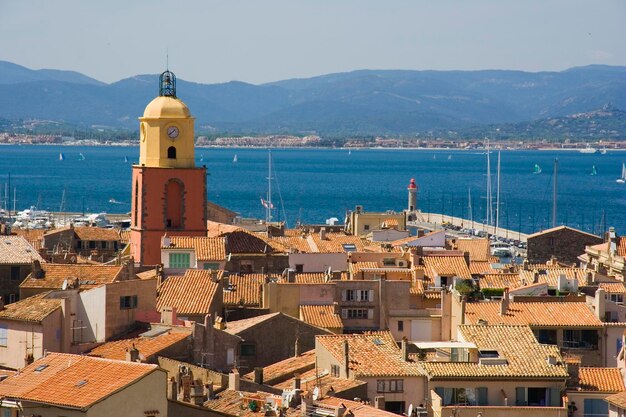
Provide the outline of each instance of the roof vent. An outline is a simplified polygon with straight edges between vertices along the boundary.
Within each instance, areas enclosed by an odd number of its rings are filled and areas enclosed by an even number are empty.
[[[85,380],[81,380],[74,385],[77,387],[81,387],[85,385],[89,381]]]

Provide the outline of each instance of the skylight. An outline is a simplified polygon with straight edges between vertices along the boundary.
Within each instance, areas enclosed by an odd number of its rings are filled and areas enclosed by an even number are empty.
[[[373,339],[373,342],[374,344],[379,346],[384,344],[380,339],[376,338],[377,339]]]
[[[357,249],[355,244],[342,244],[343,248],[345,252],[356,252],[356,248]]]
[[[34,371],[36,372],[40,372],[47,368],[50,365],[45,364],[43,365],[39,365],[41,366],[36,367]]]
[[[82,380],[78,382],[74,385],[77,387],[81,387],[85,385],[89,381],[85,380]]]

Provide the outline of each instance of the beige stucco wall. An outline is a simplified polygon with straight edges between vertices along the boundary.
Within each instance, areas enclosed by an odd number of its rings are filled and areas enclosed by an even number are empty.
[[[301,271],[305,273],[312,272],[326,272],[330,266],[332,271],[343,271],[347,270],[348,257],[348,253],[289,253],[289,268],[294,269],[295,271],[297,263],[303,265],[303,270]]]
[[[134,324],[137,316],[142,314],[149,315],[156,312],[156,279],[150,279],[146,280],[134,280],[122,281],[106,285],[106,324],[105,337],[108,339],[113,336],[125,331],[130,325]],[[120,297],[137,295],[138,299],[138,303],[137,308],[131,309],[120,309]]]

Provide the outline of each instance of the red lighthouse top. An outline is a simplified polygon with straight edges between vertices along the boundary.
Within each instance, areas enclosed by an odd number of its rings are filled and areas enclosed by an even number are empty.
[[[411,189],[417,189],[417,186],[415,182],[415,179],[412,178],[410,181],[410,183],[407,188],[410,190]]]

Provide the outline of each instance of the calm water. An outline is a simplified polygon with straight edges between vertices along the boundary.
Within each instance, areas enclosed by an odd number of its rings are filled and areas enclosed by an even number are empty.
[[[319,223],[330,217],[344,218],[345,211],[360,203],[366,211],[402,210],[407,204],[407,186],[411,177],[419,184],[419,203],[422,210],[468,217],[468,189],[471,189],[474,220],[481,222],[485,218],[486,172],[486,154],[468,151],[389,150],[378,149],[349,151],[337,149],[273,149],[274,170],[273,199],[281,220],[285,215],[291,227],[298,221]],[[550,226],[551,213],[553,160],[559,158],[558,222],[598,233],[604,223],[626,234],[626,184],[616,184],[626,153],[613,152],[590,155],[573,152],[529,151],[503,151],[501,157],[501,226],[528,232]],[[138,147],[0,146],[0,186],[3,197],[7,173],[11,172],[11,187],[17,189],[17,209],[23,209],[35,204],[46,210],[59,211],[64,190],[67,210],[97,212],[122,213],[130,211],[131,165],[123,160],[138,161]],[[208,195],[210,200],[248,217],[264,218],[264,210],[260,203],[267,190],[268,152],[261,149],[196,149],[196,162],[208,166]],[[492,153],[492,166],[495,204],[495,176],[497,153]],[[543,174],[532,175],[534,164],[542,166]],[[597,169],[597,176],[590,175],[593,164]],[[59,161],[59,152],[64,153],[65,161]],[[232,163],[236,153],[239,162]]]

